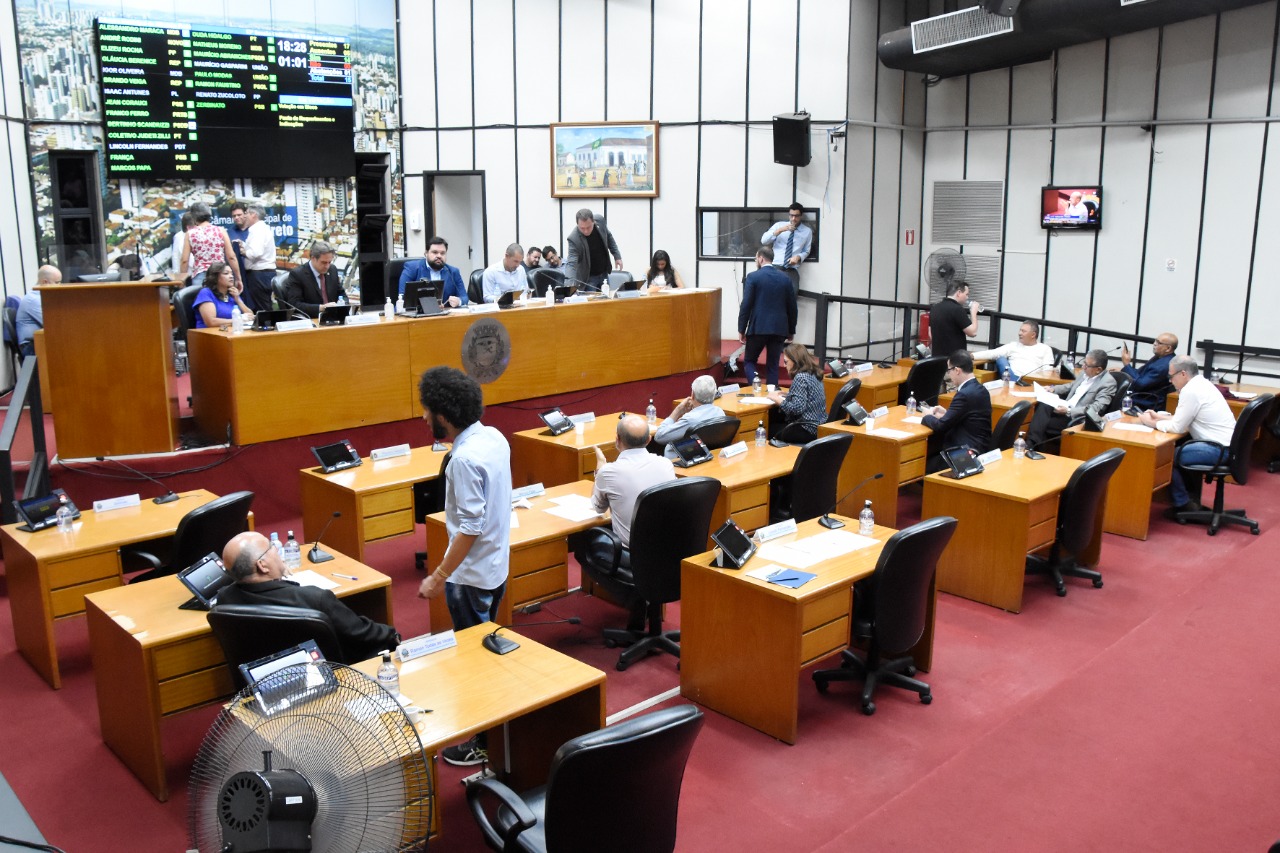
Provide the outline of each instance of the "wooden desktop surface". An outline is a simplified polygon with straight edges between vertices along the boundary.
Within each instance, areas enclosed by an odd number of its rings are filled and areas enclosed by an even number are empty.
[[[1157,431],[1141,432],[1115,429],[1117,423],[1138,423],[1137,417],[1123,416],[1115,422],[1107,424],[1102,433],[1086,431],[1080,425],[1063,430],[1061,441],[1061,456],[1082,460],[1086,460],[1114,447],[1124,449],[1125,456],[1109,482],[1103,521],[1103,531],[1143,540],[1147,539],[1153,493],[1169,484],[1177,442],[1182,434]]]
[[[19,530],[17,524],[0,526],[0,547],[3,551],[15,638],[19,652],[55,690],[61,686],[54,627],[54,621],[83,614],[86,594],[122,585],[122,569],[119,552],[122,547],[173,534],[185,513],[217,497],[204,489],[181,493],[179,500],[160,505],[143,498],[138,506],[98,514],[85,509],[68,534],[51,527],[33,533]]]
[[[856,518],[867,499],[872,500],[876,521],[888,527],[897,527],[898,487],[924,478],[927,455],[927,442],[933,431],[922,425],[902,422],[906,415],[906,406],[893,406],[886,417],[875,420],[876,430],[869,433],[866,426],[845,425],[841,420],[822,425],[818,429],[819,437],[845,433],[852,436],[852,442],[841,466],[836,492],[842,499],[837,508],[838,513]],[[854,494],[848,494],[860,481],[881,472],[885,477],[869,482]],[[907,435],[888,435],[883,430],[893,430]]]
[[[621,413],[599,414],[594,421],[585,424],[581,436],[573,429],[556,436],[548,435],[546,426],[517,432],[512,435],[511,452],[514,488],[541,482],[546,488],[593,477],[597,467],[595,448],[600,447],[609,462],[615,460],[618,452],[616,448],[617,426]]]
[[[682,562],[681,635],[681,693],[690,699],[788,743],[797,741],[799,689],[814,689],[806,681],[798,683],[799,674],[805,668],[849,646],[853,582],[873,572],[883,544],[895,531],[877,524],[873,536],[880,544],[822,562],[805,570],[818,576],[796,590],[745,576],[745,572],[770,564],[757,554],[741,570],[714,568],[714,551],[692,557]],[[934,609],[932,592],[925,634],[912,652],[918,669],[927,671],[931,666]],[[786,542],[825,532],[815,519],[801,523],[796,534],[773,541]],[[847,529],[856,531],[857,520],[846,518]]]
[[[188,335],[195,417],[202,430],[215,437],[230,434],[232,443],[247,444],[412,418],[423,414],[417,398],[417,382],[424,367],[442,364],[461,368],[463,339],[476,324],[499,324],[511,340],[503,375],[485,384],[485,403],[491,405],[703,369],[719,361],[721,293],[717,288],[665,292],[630,300],[602,300],[550,307],[542,303],[500,312],[473,314],[463,311],[436,318],[394,320],[367,326],[336,326],[290,332],[248,332],[237,335],[215,330],[192,330]],[[335,366],[334,353],[359,353],[362,362],[379,366],[351,382]],[[274,405],[280,388],[287,388],[299,404],[282,408]]]
[[[826,404],[828,412],[837,392],[852,378],[858,378],[863,381],[855,398],[868,412],[882,405],[891,406],[897,405],[900,385],[906,381],[913,363],[907,359],[906,363],[899,363],[887,368],[875,367],[868,371],[852,372],[841,378],[826,376],[823,381]]]
[[[983,473],[958,481],[937,473],[925,477],[921,518],[949,515],[959,519],[956,532],[938,564],[937,589],[1014,612],[1021,610],[1026,556],[1054,541],[1059,496],[1080,461],[1047,455],[1042,460],[1012,459],[1012,450],[1005,450],[1000,461],[988,466]]]
[[[161,730],[161,719],[232,695],[233,682],[220,647],[208,625],[206,613],[178,608],[191,594],[174,575],[93,593],[85,597],[99,716],[104,741],[157,799],[165,801],[169,795]],[[390,578],[326,546],[334,561],[313,565],[304,558],[303,565],[339,585],[333,591],[358,613],[389,625],[393,620]],[[356,582],[332,576],[334,572],[358,577]]]
[[[769,523],[770,507],[770,480],[791,474],[801,447],[793,445],[756,447],[753,441],[748,443],[746,452],[726,459],[716,451],[712,460],[689,468],[676,468],[677,477],[710,477],[720,481],[722,487],[712,516],[711,531],[715,530],[731,517],[744,529],[750,531]]]

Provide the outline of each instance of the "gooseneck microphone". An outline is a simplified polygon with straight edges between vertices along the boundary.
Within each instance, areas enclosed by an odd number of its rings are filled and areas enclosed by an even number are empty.
[[[342,516],[340,511],[334,511],[331,516],[326,522],[319,535],[308,552],[308,561],[314,564],[330,561],[334,559],[333,555],[322,550],[320,546],[322,540],[333,521]]]
[[[299,316],[298,319],[314,320],[304,311],[281,297],[277,293],[276,300]]]
[[[837,529],[845,526],[844,522],[831,517],[830,513],[834,511],[838,504],[851,496],[871,481],[880,479],[885,475],[882,473],[877,473],[873,475],[865,478],[856,485],[843,496],[838,499],[831,507],[824,512],[819,520],[819,524],[829,529]]]
[[[499,637],[498,632],[505,629],[516,627],[522,629],[530,627],[557,624],[572,624],[576,625],[581,623],[581,617],[573,616],[563,619],[529,623],[501,625],[482,639],[482,647],[498,655],[504,655],[520,647],[519,643],[504,637]]]
[[[155,504],[164,504],[179,500],[179,496],[171,489],[161,481],[117,459],[97,455],[96,460],[100,462],[105,462],[109,461],[116,464],[141,478],[156,484],[165,490],[165,494],[152,499]]]

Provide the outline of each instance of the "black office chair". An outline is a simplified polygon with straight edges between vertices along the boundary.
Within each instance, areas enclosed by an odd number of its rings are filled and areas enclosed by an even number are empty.
[[[995,449],[1006,450],[1011,448],[1032,409],[1032,402],[1028,400],[1021,400],[1001,416],[993,430],[991,448]]]
[[[207,614],[208,623],[222,650],[237,690],[246,685],[238,669],[240,664],[249,663],[309,640],[314,640],[326,659],[342,663],[356,663],[347,659],[332,624],[324,613],[313,609],[288,606],[230,604],[214,606]]]
[[[1280,405],[1273,405],[1273,415],[1266,427],[1271,436],[1280,442]],[[1267,465],[1267,469],[1269,473],[1275,473],[1280,470],[1280,455],[1276,455]]]
[[[739,418],[733,417],[726,417],[702,424],[692,431],[691,434],[696,434],[707,446],[711,450],[719,449],[728,446],[734,442],[741,428],[741,422]]]
[[[176,291],[172,298],[178,323],[175,333],[175,341],[186,341],[188,331],[195,327],[195,314],[194,303],[203,285],[188,285]]]
[[[608,850],[612,853],[657,853],[675,849],[679,799],[686,762],[703,723],[703,713],[694,705],[683,705],[641,715],[564,743],[553,757],[546,784],[520,795],[492,776],[467,783],[466,800],[491,849],[508,853],[558,851]],[[486,800],[496,800],[492,814],[485,812]]]
[[[399,281],[405,265],[413,258],[398,257],[388,260],[384,269],[384,298],[389,295],[394,302],[399,292]]]
[[[1026,574],[1048,574],[1054,582],[1057,594],[1062,597],[1067,594],[1064,575],[1092,580],[1095,589],[1103,586],[1101,572],[1079,564],[1079,559],[1101,533],[1106,492],[1110,479],[1123,460],[1126,452],[1120,448],[1112,448],[1082,463],[1073,473],[1059,498],[1055,539],[1047,556],[1040,554],[1029,555],[1026,562]]]
[[[1118,370],[1110,371],[1111,376],[1116,380],[1116,390],[1110,403],[1107,409],[1103,414],[1107,414],[1119,411],[1121,411],[1124,397],[1129,391],[1133,381],[1133,377],[1122,371]]]
[[[616,534],[608,527],[593,528],[582,540],[575,554],[584,572],[629,609],[645,606],[647,630],[604,629],[606,646],[627,645],[619,658],[616,669],[623,671],[634,661],[655,651],[680,656],[679,631],[662,631],[662,605],[680,600],[681,560],[705,550],[713,511],[720,491],[720,482],[710,477],[687,477],[649,487],[637,497],[632,525],[630,550],[624,549]]]
[[[445,473],[452,456],[451,449],[442,460],[439,475],[434,480],[416,482],[413,488],[415,519],[416,524],[424,524],[428,515],[443,511],[445,507]],[[426,571],[427,551],[415,552],[415,568],[419,571]]]
[[[1230,445],[1223,460],[1217,464],[1181,464],[1175,460],[1194,498],[1199,499],[1199,483],[1192,484],[1198,477],[1203,477],[1205,482],[1217,482],[1213,508],[1177,513],[1178,524],[1195,523],[1208,525],[1208,535],[1215,535],[1223,523],[1247,525],[1254,536],[1260,533],[1259,522],[1246,516],[1244,509],[1224,510],[1226,477],[1230,476],[1238,485],[1245,485],[1248,479],[1250,459],[1254,440],[1271,410],[1276,396],[1270,394],[1261,394],[1246,405],[1237,418]],[[1185,444],[1200,443],[1221,447],[1214,442],[1192,441]]]
[[[467,289],[468,299],[470,304],[484,304],[483,287],[483,279],[484,269],[479,269],[472,272],[469,278]]]
[[[530,282],[535,298],[545,298],[548,289],[565,286],[565,277],[563,272],[559,270],[539,267],[533,270],[530,276]]]
[[[876,707],[872,698],[879,683],[916,691],[922,704],[931,704],[932,698],[930,685],[913,677],[916,672],[913,656],[907,654],[921,639],[926,627],[931,589],[937,562],[953,535],[958,521],[953,517],[941,516],[928,519],[896,533],[885,543],[870,582],[855,588],[855,595],[870,594],[874,599],[867,611],[871,614],[870,635],[865,658],[859,657],[852,649],[841,652],[841,668],[813,672],[813,678],[819,692],[825,693],[831,681],[862,680],[861,707],[864,714],[873,715]]]
[[[806,445],[815,440],[816,435],[811,426],[798,421],[784,424],[774,437],[775,440],[794,445]]]
[[[945,354],[917,361],[911,368],[905,381],[899,388],[898,405],[904,405],[913,392],[920,407],[936,405],[947,368],[947,359]]]
[[[213,500],[188,512],[180,521],[167,554],[157,556],[157,545],[163,546],[165,540],[156,540],[121,549],[121,561],[126,567],[133,563],[141,562],[151,568],[129,579],[129,584],[177,573],[212,552],[221,554],[224,547],[235,535],[248,530],[247,517],[254,498],[254,492],[240,491]]]
[[[5,349],[12,369],[11,374],[16,380],[19,365],[23,362],[23,357],[20,352],[16,328],[16,308],[9,306],[5,306],[3,312],[3,336]]]
[[[287,291],[286,284],[288,272],[279,273],[273,278],[272,287],[272,291],[275,298],[276,305],[278,309],[285,309],[285,302],[291,302]]]
[[[793,519],[798,523],[816,517],[832,510],[837,500],[836,491],[840,468],[852,442],[852,436],[847,433],[837,433],[814,440],[803,447],[797,457],[790,475],[777,481],[771,501],[771,522]]]
[[[844,419],[846,414],[844,408],[848,403],[856,398],[862,383],[860,378],[851,378],[839,390],[833,399],[826,421],[830,422]]]

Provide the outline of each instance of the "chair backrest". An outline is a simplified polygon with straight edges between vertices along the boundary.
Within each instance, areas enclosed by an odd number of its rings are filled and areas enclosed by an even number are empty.
[[[1031,400],[1021,400],[1001,416],[993,430],[991,448],[1005,450],[1011,448],[1032,407]]]
[[[645,601],[665,603],[680,600],[680,564],[683,559],[706,550],[712,515],[721,487],[719,481],[709,477],[684,477],[648,488],[637,497],[632,525],[630,559],[636,590]]]
[[[837,498],[837,483],[841,466],[852,442],[852,436],[848,433],[837,433],[814,440],[802,448],[793,467],[791,493],[791,518],[798,523],[818,516],[834,508]]]
[[[844,407],[855,398],[861,387],[862,382],[860,378],[855,377],[848,380],[839,390],[833,399],[826,421],[844,420],[845,415]]]
[[[608,283],[611,289],[615,291],[633,282],[634,278],[630,272],[624,271],[616,271],[608,273]]]
[[[384,271],[384,296],[392,296],[393,300],[395,296],[399,291],[399,280],[405,266],[412,258],[399,257],[390,259],[386,264]]]
[[[692,431],[712,450],[726,447],[734,441],[741,427],[741,419],[734,417],[725,417],[702,424]]]
[[[958,522],[950,516],[939,516],[922,521],[896,533],[885,543],[875,570],[876,575],[873,637],[878,649],[886,655],[908,650],[918,642],[924,632],[929,604],[929,591],[936,569],[937,562],[951,538]]]
[[[775,435],[775,439],[788,444],[803,445],[812,442],[815,437],[813,427],[799,421],[794,421],[784,425]]]
[[[246,686],[238,668],[240,664],[251,662],[299,644],[307,640],[314,640],[327,659],[347,664],[339,639],[326,614],[313,609],[278,605],[227,604],[215,606],[207,615],[209,625],[222,650],[237,690]]]
[[[174,536],[172,553],[168,563],[158,575],[175,573],[191,565],[212,551],[221,554],[223,548],[234,536],[248,529],[247,516],[254,498],[254,493],[250,491],[240,491],[218,498],[188,512],[180,521]]]
[[[484,302],[483,293],[483,279],[484,269],[474,270],[469,277],[467,289],[468,299],[471,304],[481,304]]]
[[[1273,394],[1261,394],[1246,405],[1238,417],[1231,441],[1228,459],[1228,464],[1232,477],[1238,484],[1243,485],[1247,482],[1253,443],[1273,405],[1275,398]]]
[[[195,327],[195,318],[194,303],[203,285],[188,285],[178,290],[173,297],[173,302],[176,308],[178,322],[177,339],[182,341],[186,340],[188,330]]]
[[[921,406],[933,406],[937,404],[937,400],[947,367],[947,357],[943,355],[920,360],[913,365],[906,380],[899,388],[899,405],[905,404],[909,395],[913,394]]]
[[[273,279],[272,286],[272,291],[278,307],[283,309],[285,304],[289,300],[285,284],[289,273],[286,271],[277,274]]]
[[[1105,496],[1109,480],[1124,459],[1125,451],[1120,448],[1112,448],[1082,463],[1073,473],[1059,499],[1057,537],[1056,546],[1071,556],[1081,555],[1094,540],[1101,528]]]
[[[540,267],[533,270],[530,279],[530,284],[536,297],[544,298],[548,289],[565,285],[565,276],[561,270]]]
[[[694,705],[683,705],[641,715],[571,740],[562,745],[553,758],[546,790],[545,832],[546,850],[608,850],[614,853],[645,853],[675,850],[679,800],[686,763],[703,723],[703,713]]]

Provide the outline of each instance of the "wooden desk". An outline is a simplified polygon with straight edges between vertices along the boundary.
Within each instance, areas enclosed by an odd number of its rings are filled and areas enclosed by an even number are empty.
[[[856,396],[857,400],[868,412],[882,405],[893,406],[898,405],[899,386],[906,381],[913,363],[908,360],[907,364],[899,363],[888,368],[874,367],[871,371],[851,372],[842,378],[824,377],[823,382],[826,405],[829,411],[836,394],[851,378],[861,378],[862,384]]]
[[[584,432],[580,438],[574,429],[556,436],[547,435],[545,426],[513,433],[511,447],[513,486],[517,488],[539,482],[548,487],[560,485],[594,477],[597,465],[594,449],[599,446],[609,462],[616,459],[618,452],[616,448],[617,426],[620,413],[599,415],[595,420],[584,425]]]
[[[740,430],[734,441],[753,442],[757,427],[763,420],[767,431],[771,424],[771,417],[776,405],[771,402],[766,404],[747,402],[751,397],[741,397],[736,394],[727,394],[715,399],[714,404],[725,412],[726,417],[735,417],[740,419]]]
[[[332,519],[323,541],[363,562],[365,544],[411,534],[415,530],[413,487],[418,482],[437,479],[446,451],[434,451],[429,446],[412,449],[409,455],[377,461],[366,458],[361,466],[325,475],[318,467],[300,470],[301,499],[305,539],[313,540]],[[335,510],[343,513],[337,520],[331,517]]]
[[[1234,384],[1227,387],[1233,393],[1244,393],[1257,395],[1269,393],[1274,394],[1280,392],[1279,388],[1266,386],[1249,384]],[[1232,411],[1234,416],[1238,418],[1240,413],[1252,398],[1248,400],[1237,400],[1231,399],[1227,400],[1228,404]],[[1167,396],[1166,407],[1169,412],[1176,412],[1179,396],[1178,391],[1173,391]]]
[[[1118,430],[1110,422],[1102,433],[1084,431],[1080,425],[1063,430],[1061,442],[1061,455],[1084,461],[1114,447],[1123,448],[1125,456],[1109,482],[1103,522],[1103,531],[1141,540],[1147,540],[1152,494],[1170,483],[1176,444],[1182,434],[1155,431],[1145,432]],[[1138,423],[1137,417],[1123,416],[1116,423]]]
[[[869,482],[857,492],[841,501],[837,509],[840,514],[857,518],[866,499],[872,500],[877,521],[888,527],[896,527],[899,486],[922,479],[925,474],[928,438],[933,432],[921,424],[902,423],[906,413],[906,406],[893,406],[886,418],[877,419],[875,432],[869,434],[865,426],[854,426],[836,422],[820,425],[818,436],[846,433],[852,435],[852,442],[841,466],[836,492],[843,497],[861,481],[877,473],[884,473],[883,478]],[[887,435],[885,428],[907,434],[903,436]]]
[[[604,300],[549,307],[542,303],[506,311],[476,314],[460,310],[443,317],[398,320],[366,326],[337,326],[290,332],[248,332],[237,335],[214,330],[192,330],[188,335],[195,420],[205,433],[247,444],[413,418],[422,414],[416,390],[422,369],[436,364],[462,368],[463,340],[476,323],[498,323],[511,340],[503,375],[483,385],[486,405],[605,386],[706,368],[720,360],[720,292],[717,288],[687,289],[627,300]],[[334,372],[334,353],[358,353],[362,363],[378,365],[355,381],[346,381]],[[272,404],[282,386],[304,404],[284,408]]]
[[[796,743],[801,670],[849,646],[853,582],[872,573],[882,548],[877,544],[807,568],[818,576],[796,590],[747,577],[743,572],[766,565],[768,561],[757,555],[746,564],[743,571],[713,568],[713,551],[682,561],[681,646],[681,693],[686,697],[788,743]],[[927,671],[931,665],[934,605],[932,592],[925,634],[912,651],[919,669]],[[774,541],[784,542],[824,532],[815,519],[800,524],[797,534]],[[873,536],[882,543],[896,531],[877,525]],[[856,530],[856,520],[846,519],[849,529]]]
[[[86,594],[122,585],[122,568],[119,553],[121,547],[173,534],[184,514],[216,497],[212,492],[201,490],[181,493],[181,500],[159,505],[144,498],[138,506],[99,515],[86,509],[70,533],[62,533],[53,527],[33,533],[19,531],[17,523],[0,527],[0,543],[5,561],[14,632],[19,652],[55,690],[61,686],[53,622],[84,613]]]
[[[1024,431],[1029,426],[1031,418],[1034,414],[1036,402],[1033,396],[1018,396],[1018,394],[1030,394],[1032,389],[1015,387],[1011,391],[1007,392],[1002,389],[994,392],[990,392],[992,411],[991,420],[993,429],[1004,414],[1019,402],[1027,401],[1033,405],[1024,423]],[[954,392],[947,392],[939,396],[939,404],[945,408],[949,407],[954,397]]]
[[[531,509],[515,509],[520,527],[512,527],[510,539],[511,554],[506,592],[500,604],[498,617],[501,624],[511,624],[513,610],[538,602],[563,596],[568,593],[567,538],[570,534],[607,523],[607,516],[599,516],[580,522],[572,522],[546,512],[547,508],[554,506],[553,499],[573,494],[590,497],[593,487],[592,481],[580,480],[546,489],[545,495],[530,499]],[[427,570],[433,571],[449,545],[444,512],[429,515],[426,520],[426,549],[433,559]],[[436,633],[453,627],[443,593],[429,603],[431,632]]]
[[[205,612],[178,609],[190,594],[174,575],[94,593],[85,597],[102,739],[158,800],[167,801],[169,794],[160,719],[231,696],[235,689],[220,646],[209,628]],[[326,546],[336,560],[315,566],[305,561],[303,565],[340,584],[334,592],[359,613],[383,623],[393,622],[390,578]],[[331,577],[334,571],[360,578],[356,582]]]
[[[938,589],[1013,612],[1021,610],[1026,556],[1054,541],[1059,496],[1080,461],[1047,455],[1041,460],[1013,460],[1011,450],[1006,450],[999,461],[979,475],[956,481],[937,473],[925,477],[921,518],[949,515],[959,519],[956,532],[938,564]]]
[[[1024,375],[1022,379],[1028,382],[1037,382],[1043,386],[1048,385],[1070,384],[1073,380],[1062,379],[1059,367],[1053,367],[1044,369]],[[1078,376],[1081,370],[1074,368]]]
[[[712,532],[731,516],[743,529],[750,531],[768,524],[770,512],[770,480],[790,474],[801,447],[792,445],[780,448],[769,445],[758,447],[751,441],[746,452],[727,459],[716,454],[711,461],[688,468],[676,468],[677,477],[711,477],[720,481],[722,486],[712,518],[711,527]]]

